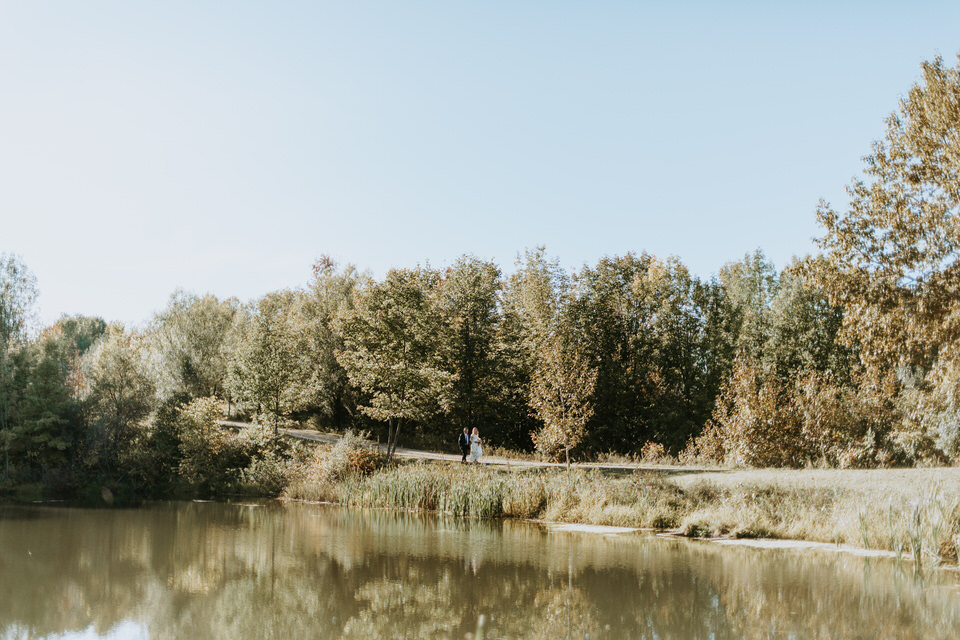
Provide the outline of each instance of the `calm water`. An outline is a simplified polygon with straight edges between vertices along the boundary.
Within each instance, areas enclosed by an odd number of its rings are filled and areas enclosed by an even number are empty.
[[[261,638],[463,638],[476,636],[481,615],[485,638],[647,638],[654,639],[793,638],[960,638],[960,590],[955,573],[942,571],[916,576],[910,566],[827,553],[746,549],[633,534],[615,536],[554,532],[524,522],[491,523],[287,503],[233,504],[162,503],[137,510],[89,510],[62,508],[0,508],[0,638],[150,638],[154,639]]]

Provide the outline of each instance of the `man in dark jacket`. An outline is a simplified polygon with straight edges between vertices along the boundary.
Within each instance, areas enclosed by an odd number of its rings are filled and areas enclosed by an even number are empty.
[[[468,428],[464,428],[462,433],[459,436],[458,443],[462,453],[462,458],[461,463],[466,463],[470,450],[470,438]]]

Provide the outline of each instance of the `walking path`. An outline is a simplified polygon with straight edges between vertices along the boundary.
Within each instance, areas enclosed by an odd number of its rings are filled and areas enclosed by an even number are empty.
[[[571,467],[587,469],[600,469],[616,471],[654,470],[664,472],[693,472],[702,473],[707,470],[701,467],[688,467],[676,465],[648,465],[636,463],[572,463]],[[484,455],[482,459],[483,464],[507,466],[538,467],[544,468],[551,467],[564,468],[566,464],[551,462],[515,459]],[[292,429],[282,429],[278,430],[286,436],[303,440],[328,444],[334,444],[340,440],[339,434],[323,433],[314,430]],[[461,454],[449,454],[397,447],[394,454],[404,458],[460,462]],[[220,426],[234,428],[244,428],[255,425],[249,423],[226,421],[220,421]],[[381,446],[370,441],[369,445],[374,448]]]

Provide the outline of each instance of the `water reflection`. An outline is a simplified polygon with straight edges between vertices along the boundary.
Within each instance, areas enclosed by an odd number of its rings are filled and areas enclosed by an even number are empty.
[[[83,510],[63,508],[0,508],[0,638],[57,637],[67,633],[124,638],[463,638],[476,633],[479,616],[486,618],[481,633],[488,638],[946,638],[960,635],[960,594],[955,573],[933,572],[917,577],[890,561],[826,554],[730,548],[633,534],[613,537],[545,531],[538,526],[515,522],[489,523],[376,511],[353,511],[317,505],[270,502],[259,504],[172,503],[135,510]]]

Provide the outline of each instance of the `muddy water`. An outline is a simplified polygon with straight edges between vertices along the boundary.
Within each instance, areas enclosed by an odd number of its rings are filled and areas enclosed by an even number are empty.
[[[708,543],[664,539],[642,533],[614,535],[553,531],[529,523],[486,522],[278,502],[239,504],[180,502],[129,510],[93,510],[47,507],[0,507],[0,638],[151,638],[156,639],[243,638],[629,638],[686,639],[763,638],[960,638],[960,582],[953,571],[915,571],[894,561],[811,551],[730,548]]]

